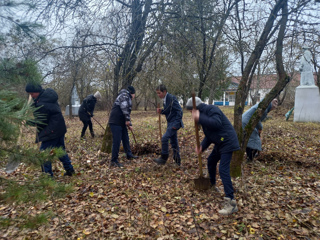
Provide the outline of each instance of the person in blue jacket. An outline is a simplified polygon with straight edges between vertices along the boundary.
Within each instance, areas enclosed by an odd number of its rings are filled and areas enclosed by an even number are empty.
[[[58,103],[58,95],[54,90],[50,88],[44,89],[39,84],[27,83],[25,90],[34,100],[33,106],[37,109],[34,112],[34,116],[40,123],[36,124],[37,130],[37,135],[36,142],[41,142],[40,150],[44,150],[50,148],[57,148],[62,147],[65,151],[65,141],[64,143],[65,134],[67,131],[65,121],[62,114],[60,107]],[[63,164],[65,171],[66,169],[65,175],[72,176],[75,172],[70,159],[67,153],[59,159]],[[53,177],[52,165],[50,160],[42,165],[42,171],[49,174]],[[27,123],[31,125],[36,125],[31,122]]]
[[[238,210],[236,202],[234,198],[234,190],[232,184],[230,173],[230,164],[233,152],[239,150],[240,148],[236,132],[229,120],[217,106],[204,104],[200,98],[196,97],[196,109],[193,109],[193,105],[192,98],[188,99],[186,106],[187,110],[192,110],[192,118],[196,123],[201,125],[205,136],[200,145],[200,149],[196,148],[197,155],[203,153],[213,142],[214,147],[211,153],[207,159],[207,165],[211,184],[215,189],[216,179],[216,170],[217,164],[220,160],[219,169],[219,173],[224,187],[225,197],[225,204],[223,209],[219,211],[220,214],[227,215],[237,211]]]
[[[153,160],[158,164],[161,165],[165,164],[169,156],[169,146],[168,142],[170,139],[171,146],[173,150],[173,157],[177,165],[180,166],[181,164],[181,159],[179,150],[179,146],[177,136],[177,131],[182,127],[184,127],[182,120],[183,115],[183,111],[178,101],[175,96],[167,92],[167,89],[165,85],[161,84],[156,88],[156,92],[159,98],[163,100],[163,109],[157,107],[157,113],[166,115],[167,124],[167,128],[165,134],[163,134],[161,142],[162,144],[161,157]]]
[[[246,149],[247,158],[247,162],[249,163],[253,161],[254,157],[258,152],[262,150],[262,145],[260,136],[263,128],[262,121],[266,118],[268,113],[278,107],[278,100],[274,99],[268,106],[264,113],[263,114],[255,128],[250,136]],[[245,128],[253,114],[255,113],[258,107],[259,103],[257,103],[248,110],[242,115],[242,127]]]
[[[81,138],[82,140],[85,136],[85,133],[88,126],[89,126],[89,128],[92,138],[94,138],[94,133],[91,119],[94,115],[93,114],[96,102],[98,101],[96,100],[101,100],[101,95],[99,91],[98,91],[93,95],[91,94],[86,97],[83,101],[79,109],[79,110],[78,114],[80,119],[83,123],[83,126],[81,134]]]
[[[135,159],[139,157],[134,156],[131,150],[129,140],[128,132],[127,128],[132,130],[132,125],[130,116],[132,107],[132,100],[135,96],[135,90],[133,86],[128,86],[127,89],[120,90],[119,94],[116,99],[112,107],[109,119],[109,126],[110,126],[113,138],[112,147],[112,153],[111,166],[115,166],[121,168],[124,166],[120,163],[118,159],[121,141],[122,141],[123,147],[126,153],[128,159]]]

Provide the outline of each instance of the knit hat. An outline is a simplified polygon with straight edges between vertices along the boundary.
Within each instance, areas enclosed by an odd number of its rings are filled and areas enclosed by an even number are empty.
[[[128,90],[130,94],[135,94],[136,92],[137,91],[133,88],[135,87],[130,86],[126,89]]]
[[[94,95],[94,96],[97,100],[101,100],[102,97],[99,91],[97,91]]]
[[[273,99],[271,103],[272,105],[272,109],[270,110],[272,110],[278,107],[278,101],[275,97],[275,99]]]
[[[40,84],[28,83],[26,86],[25,91],[28,93],[32,93],[41,92],[42,90],[42,88]]]
[[[186,104],[187,111],[188,110],[192,110],[193,108],[193,103],[192,98],[189,98]],[[199,97],[195,97],[196,108],[198,108],[198,107],[202,102],[202,101]]]

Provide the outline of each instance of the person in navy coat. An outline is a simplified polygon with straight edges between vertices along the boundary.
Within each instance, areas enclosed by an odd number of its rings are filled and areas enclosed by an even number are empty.
[[[43,89],[40,84],[28,83],[26,86],[25,91],[32,97],[34,102],[31,106],[35,107],[34,115],[35,119],[38,123],[32,120],[28,121],[27,124],[37,127],[36,142],[41,142],[40,150],[44,150],[50,148],[57,148],[62,147],[63,150],[65,150],[65,144],[64,140],[67,130],[65,122],[60,107],[58,103],[58,95],[52,88]],[[75,172],[70,159],[67,153],[65,155],[59,158],[62,163],[64,168],[66,171],[64,175],[68,176],[72,176]],[[42,166],[42,171],[49,174],[53,176],[52,166],[51,161],[46,161]]]
[[[157,107],[157,113],[166,115],[167,124],[167,128],[165,134],[164,133],[161,140],[162,144],[161,157],[153,160],[158,164],[161,165],[165,164],[169,156],[169,145],[168,143],[170,139],[171,146],[173,150],[173,157],[177,165],[180,166],[181,164],[181,159],[179,151],[179,147],[177,135],[177,131],[182,127],[184,127],[182,120],[183,115],[183,111],[176,97],[173,95],[167,92],[167,89],[165,85],[161,84],[156,88],[156,92],[159,98],[163,100],[163,109]]]
[[[220,214],[227,215],[237,211],[238,210],[234,194],[230,173],[230,164],[233,152],[239,150],[240,148],[236,132],[229,120],[217,106],[204,104],[200,98],[196,97],[196,109],[193,109],[193,105],[192,98],[188,99],[186,106],[187,110],[192,110],[192,118],[196,123],[201,125],[205,136],[200,145],[200,148],[196,148],[197,155],[203,153],[213,142],[214,147],[211,153],[207,159],[207,165],[211,184],[215,189],[216,179],[216,170],[217,164],[220,160],[219,169],[219,173],[224,187],[225,197],[225,205],[223,209],[219,211]]]

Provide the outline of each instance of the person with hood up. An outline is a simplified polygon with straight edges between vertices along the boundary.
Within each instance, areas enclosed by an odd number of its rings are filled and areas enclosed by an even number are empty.
[[[196,147],[197,154],[201,154],[203,152],[213,143],[214,147],[211,153],[207,159],[207,165],[211,184],[214,189],[216,189],[215,185],[216,183],[216,170],[217,164],[220,160],[219,168],[219,172],[224,188],[225,195],[224,200],[224,207],[219,212],[220,214],[225,215],[231,214],[234,212],[239,211],[234,196],[234,190],[232,184],[230,173],[230,164],[233,152],[240,149],[236,132],[229,120],[217,106],[204,104],[200,98],[196,97],[196,109],[193,109],[193,105],[192,98],[188,99],[186,106],[186,108],[192,112],[192,118],[196,123],[201,125],[205,136],[199,147],[201,148]]]
[[[83,123],[83,126],[81,134],[81,139],[84,139],[85,133],[88,126],[92,137],[93,139],[95,135],[93,129],[91,118],[94,116],[93,113],[95,106],[96,102],[101,100],[101,95],[99,91],[98,91],[93,95],[91,94],[86,97],[83,101],[79,109],[79,110],[78,114],[80,119]]]
[[[169,139],[173,150],[173,158],[178,166],[182,165],[181,164],[181,159],[179,151],[179,147],[177,135],[177,131],[182,127],[184,127],[182,119],[183,115],[182,109],[176,97],[173,95],[167,92],[167,89],[165,85],[161,84],[156,88],[156,92],[159,98],[163,100],[163,109],[157,107],[157,113],[166,115],[167,124],[167,128],[165,134],[164,133],[161,140],[162,146],[161,153],[161,157],[153,160],[158,164],[161,165],[165,164],[169,156],[169,146],[168,141],[169,143]]]
[[[266,118],[268,113],[278,107],[278,100],[274,99],[268,106],[252,133],[247,144],[246,150],[247,158],[247,162],[250,163],[253,161],[254,157],[258,152],[262,150],[262,145],[260,136],[263,128],[262,121]],[[242,128],[244,129],[248,123],[253,114],[255,113],[258,107],[259,103],[257,103],[248,110],[242,115]]]
[[[54,90],[50,88],[44,89],[38,84],[28,83],[26,86],[25,91],[32,97],[34,102],[33,105],[36,109],[34,113],[35,118],[41,123],[36,124],[37,129],[37,133],[36,142],[41,142],[40,150],[44,150],[50,148],[57,148],[62,147],[65,151],[65,141],[64,143],[65,134],[67,131],[65,121],[62,114],[60,107],[58,103],[58,95]],[[75,172],[70,159],[67,153],[59,159],[62,163],[65,170],[65,175],[72,176]],[[42,164],[42,171],[49,174],[53,176],[51,160]]]
[[[128,86],[127,89],[122,89],[116,99],[112,107],[109,119],[109,126],[110,126],[113,138],[112,149],[112,153],[111,166],[116,166],[122,169],[123,165],[118,160],[121,140],[122,141],[123,147],[126,153],[128,159],[135,159],[139,157],[133,155],[131,151],[129,140],[128,132],[127,128],[132,131],[132,125],[130,116],[132,107],[132,100],[135,96],[135,90],[133,86]]]

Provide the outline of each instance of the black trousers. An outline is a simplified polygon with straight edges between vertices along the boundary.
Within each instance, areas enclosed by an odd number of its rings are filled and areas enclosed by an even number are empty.
[[[90,133],[91,132],[93,132],[93,127],[91,119],[88,121],[82,121],[84,126],[83,127],[81,135],[82,138],[84,136],[87,128],[89,126]]]
[[[246,153],[247,155],[248,161],[253,161],[254,156],[256,155],[257,151],[256,149],[252,149],[247,147],[246,149]]]

